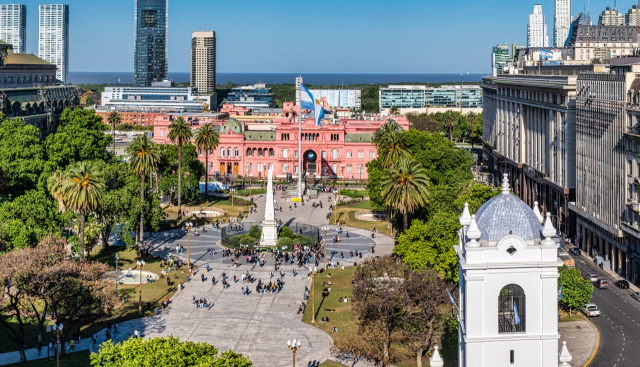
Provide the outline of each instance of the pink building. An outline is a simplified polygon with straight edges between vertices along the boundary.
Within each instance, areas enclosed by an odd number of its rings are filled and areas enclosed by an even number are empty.
[[[298,107],[290,103],[285,103],[281,116],[274,116],[270,119],[257,122],[248,115],[246,121],[234,118],[226,119],[227,114],[168,114],[157,116],[154,125],[154,140],[158,143],[170,143],[167,137],[169,123],[180,116],[192,124],[193,129],[197,129],[202,123],[211,122],[220,127],[220,143],[215,151],[209,152],[207,172],[211,177],[217,173],[224,174],[249,175],[258,178],[265,174],[268,167],[273,167],[276,177],[285,178],[289,173],[295,178],[298,174],[298,125],[297,121]],[[367,179],[366,163],[376,158],[377,152],[372,142],[374,132],[390,119],[373,113],[323,121],[324,127],[316,126],[312,118],[303,118],[302,133],[302,163],[308,177],[342,177],[360,179]],[[409,128],[408,119],[404,116],[394,116],[393,119],[405,129]],[[205,164],[205,151],[200,151],[199,159]]]

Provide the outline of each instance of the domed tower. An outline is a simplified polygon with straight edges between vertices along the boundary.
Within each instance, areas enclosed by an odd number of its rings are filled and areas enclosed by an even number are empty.
[[[510,365],[539,367],[558,365],[557,289],[558,267],[563,265],[557,255],[556,232],[547,213],[545,221],[536,207],[534,211],[521,200],[510,193],[509,182],[505,173],[501,193],[483,205],[472,217],[466,204],[460,222],[463,226],[459,233],[459,245],[455,247],[459,258],[460,366],[471,367],[493,367]]]

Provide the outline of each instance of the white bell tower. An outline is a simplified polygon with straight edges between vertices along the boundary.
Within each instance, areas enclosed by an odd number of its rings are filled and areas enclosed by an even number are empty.
[[[536,215],[539,209],[532,210],[521,200],[510,193],[508,175],[504,175],[501,193],[483,205],[475,215],[470,215],[467,204],[459,221],[463,226],[459,233],[459,245],[455,247],[459,260],[459,284],[460,334],[459,351],[461,367],[498,367],[502,366],[537,367],[558,366],[557,283],[558,267],[563,265],[557,255],[556,232],[547,213],[543,226],[543,217]]]

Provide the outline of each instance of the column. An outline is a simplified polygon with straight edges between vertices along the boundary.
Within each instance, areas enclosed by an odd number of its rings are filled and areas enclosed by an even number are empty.
[[[611,270],[615,272],[617,271],[616,264],[616,248],[615,246],[611,246],[611,261],[610,259],[611,265]]]
[[[605,248],[603,253],[604,255],[604,259],[606,260],[610,260],[609,254],[610,248],[610,243],[607,241],[605,241]]]
[[[618,251],[617,258],[618,260],[617,271],[619,275],[625,276],[624,271],[625,252],[619,248],[617,248],[617,253]]]

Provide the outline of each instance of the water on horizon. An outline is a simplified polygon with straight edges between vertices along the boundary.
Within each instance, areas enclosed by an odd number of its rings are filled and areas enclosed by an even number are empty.
[[[384,84],[406,82],[431,83],[456,82],[480,82],[485,74],[364,74],[359,74],[303,73],[304,83],[310,85],[373,84],[380,83]],[[229,82],[243,85],[261,82],[271,84],[280,84],[284,83],[295,84],[295,78],[301,74],[295,73],[217,73],[217,84],[225,84]],[[77,72],[69,71],[69,81],[73,84],[89,84],[116,83],[129,84],[133,83],[133,72]],[[170,79],[177,83],[190,82],[190,72],[169,72]]]

